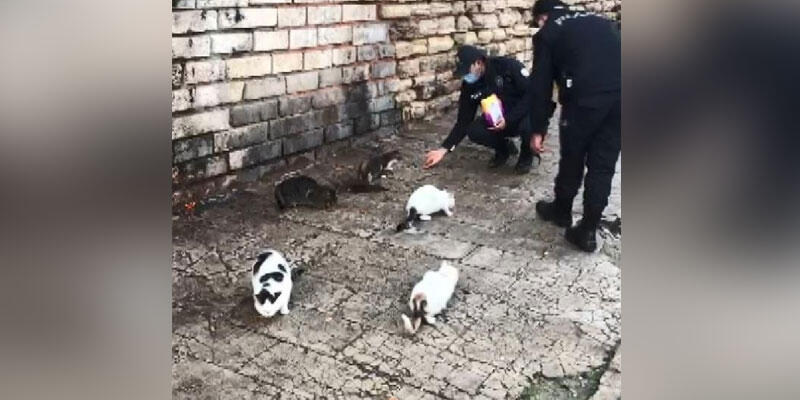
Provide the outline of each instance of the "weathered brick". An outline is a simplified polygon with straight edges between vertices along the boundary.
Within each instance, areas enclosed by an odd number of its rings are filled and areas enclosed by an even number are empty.
[[[314,93],[313,97],[312,102],[314,108],[322,108],[344,103],[346,100],[346,94],[345,90],[340,87],[336,87],[318,91]]]
[[[184,80],[183,76],[184,74],[184,69],[183,64],[172,64],[172,88],[178,87],[182,85]]]
[[[319,71],[319,87],[322,88],[330,86],[339,85],[342,83],[342,68],[338,67]]]
[[[242,100],[244,86],[244,82],[226,82],[194,87],[193,97],[193,107],[197,108],[204,107],[210,107],[222,104],[237,102]]]
[[[425,36],[435,34],[438,28],[438,20],[434,19],[427,19],[425,20],[421,20],[416,23],[418,30],[419,35]]]
[[[172,58],[186,58],[209,57],[211,50],[211,40],[209,36],[192,36],[190,37],[182,37],[172,38]]]
[[[485,12],[487,13],[495,11],[497,9],[497,5],[495,0],[484,0],[480,2],[480,8],[481,12]]]
[[[282,27],[293,26],[302,26],[306,24],[306,7],[296,7],[292,8],[278,8],[278,26]]]
[[[191,9],[195,8],[196,5],[195,0],[173,0],[172,4],[172,8],[175,9]]]
[[[363,81],[369,79],[369,64],[364,64],[362,65],[358,65],[346,67],[342,67],[343,79],[343,83],[348,84],[350,83]]]
[[[342,19],[342,10],[341,5],[325,5],[327,6],[308,7],[307,11],[308,25],[329,24],[340,22]]]
[[[385,4],[380,6],[380,16],[383,18],[400,18],[407,17],[411,16],[412,10],[417,5],[403,4]]]
[[[282,153],[282,143],[278,141],[261,144],[247,148],[230,152],[228,155],[230,168],[234,170],[243,168],[262,163],[280,157]]]
[[[172,112],[184,111],[191,108],[191,97],[189,89],[180,89],[172,91]]]
[[[493,35],[493,31],[488,29],[484,30],[478,31],[477,38],[478,43],[484,44],[489,43],[492,41]]]
[[[288,155],[293,154],[322,145],[324,137],[323,130],[321,129],[315,129],[309,132],[291,137],[287,137],[283,139],[283,147],[284,155]]]
[[[439,15],[448,14],[453,12],[453,2],[438,2],[436,3],[430,3],[429,8],[429,15]]]
[[[286,76],[287,93],[292,93],[310,90],[318,88],[318,72],[315,71],[299,73]]]
[[[369,100],[368,105],[368,111],[372,113],[377,112],[388,110],[394,108],[394,100],[392,95],[385,96]]]
[[[472,21],[467,17],[463,15],[458,17],[457,24],[457,30],[461,32],[469,31],[473,26]]]
[[[304,64],[303,68],[306,70],[311,70],[316,69],[327,68],[332,65],[332,54],[331,49],[320,49],[316,50],[311,50],[304,52]]]
[[[394,57],[395,53],[395,46],[391,44],[382,44],[378,46],[378,54],[380,58]]]
[[[482,28],[497,28],[499,25],[498,17],[493,14],[476,14],[472,16],[472,21],[475,27]]]
[[[358,47],[357,54],[358,61],[369,61],[374,60],[377,56],[377,51],[375,47],[376,46],[368,45],[366,46],[362,46]]]
[[[249,0],[249,4],[252,5],[275,4],[288,4],[292,3],[292,0]],[[300,3],[300,1],[296,1],[296,3]]]
[[[398,92],[403,91],[411,87],[413,82],[411,79],[404,79],[392,78],[385,81],[386,90],[389,92],[394,93]]]
[[[342,21],[346,22],[353,21],[357,21],[372,20],[376,19],[376,5],[358,4],[344,4],[342,7]]]
[[[196,0],[196,8],[211,8],[234,7],[244,7],[248,5],[248,0]]]
[[[274,140],[280,138],[303,132],[321,126],[321,122],[314,112],[308,112],[301,114],[295,115],[273,120],[270,121],[270,138]]]
[[[241,148],[264,142],[268,140],[269,122],[263,122],[214,134],[214,148],[216,152],[223,152]]]
[[[456,31],[456,21],[454,16],[446,16],[448,17],[443,17],[438,20],[438,24],[437,33],[441,35],[442,34],[448,34],[452,33]]]
[[[419,74],[420,70],[419,59],[411,59],[398,62],[397,67],[397,74],[401,77],[413,77]]]
[[[250,33],[219,33],[211,35],[211,51],[215,54],[226,54],[238,52],[251,51],[253,48],[253,35]]]
[[[439,37],[432,37],[428,39],[428,49],[429,53],[436,53],[449,50],[453,47],[454,43],[453,39],[449,36],[441,36]]]
[[[229,121],[229,114],[227,110],[216,110],[180,117],[174,117],[172,121],[172,140],[206,133],[218,131],[230,128]]]
[[[191,84],[211,82],[221,80],[225,78],[225,62],[222,60],[209,60],[205,61],[191,61],[186,63],[185,70],[185,77],[186,83]]]
[[[386,110],[388,111],[381,112],[380,115],[381,122],[380,123],[381,126],[393,126],[398,124],[402,122],[402,114],[397,110]]]
[[[273,63],[273,69],[274,73],[281,73],[302,70],[303,66],[303,54],[300,52],[288,52],[286,53],[273,53],[272,59]]]
[[[352,40],[352,26],[337,26],[335,27],[322,27],[318,28],[318,44],[322,45],[344,43]]]
[[[383,61],[375,62],[372,66],[372,78],[382,78],[395,75],[396,71],[396,62],[392,60],[393,61]]]
[[[353,135],[353,128],[352,124],[346,123],[340,123],[328,126],[324,128],[324,135],[326,143],[344,139]]]
[[[226,65],[227,77],[230,79],[242,78],[266,75],[272,73],[272,60],[270,55],[263,55],[261,56],[254,56],[230,59],[226,60]]]
[[[172,34],[182,34],[192,32],[203,32],[217,29],[217,12],[212,10],[195,10],[191,11],[176,11],[172,13],[173,20],[172,27]]]
[[[279,101],[279,111],[281,116],[288,116],[308,112],[311,108],[312,97],[309,95],[300,95],[296,96],[284,96]]]
[[[280,30],[278,31],[258,31],[254,32],[254,51],[268,51],[280,49],[288,49],[289,43],[289,30]]]
[[[317,28],[305,28],[303,29],[292,29],[290,32],[290,48],[295,49],[307,47],[313,47],[317,45]]]
[[[343,48],[334,48],[332,51],[332,61],[333,65],[340,65],[351,64],[356,61],[356,47],[345,47]]]
[[[286,89],[285,82],[283,77],[270,77],[268,78],[247,81],[245,86],[243,98],[246,100],[258,99],[282,94],[286,93]]]
[[[416,99],[416,91],[412,90],[407,90],[405,91],[399,92],[395,97],[395,101],[399,103],[408,103]]]
[[[195,159],[177,165],[181,177],[183,181],[189,182],[225,174],[228,170],[227,158],[223,155],[220,155],[211,157]]]
[[[202,157],[208,156],[213,153],[213,139],[210,137],[197,137],[176,141],[173,142],[173,163],[179,163]]]
[[[378,23],[374,24],[366,24],[353,26],[353,44],[358,45],[372,43],[384,42],[388,41],[388,28],[387,24]]]
[[[231,108],[230,117],[230,123],[232,127],[237,127],[263,121],[267,121],[278,116],[278,104],[277,100],[269,100],[242,105]]]
[[[475,44],[478,40],[477,35],[473,32],[468,32],[464,33],[458,33],[453,35],[454,40],[458,45],[469,44]]]
[[[235,8],[237,9],[220,10],[218,25],[220,29],[246,28],[267,27],[275,26],[277,23],[277,10],[273,8]]]
[[[492,31],[493,33],[493,40],[496,41],[501,40],[499,41],[506,40],[506,34],[505,29],[501,28],[497,28]]]

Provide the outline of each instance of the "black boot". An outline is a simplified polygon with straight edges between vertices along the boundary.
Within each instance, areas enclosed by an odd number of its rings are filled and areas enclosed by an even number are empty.
[[[509,140],[505,138],[503,148],[496,150],[494,157],[490,160],[489,164],[489,168],[496,168],[505,164],[510,156],[517,153],[518,151],[515,145]]]
[[[568,227],[572,224],[571,209],[571,202],[563,201],[557,199],[551,202],[542,201],[536,202],[536,212],[542,220],[552,222],[557,226],[562,227]]]
[[[536,159],[536,166],[540,165],[541,159],[538,154],[533,154],[529,152],[522,152],[519,157],[517,163],[515,167],[515,172],[519,174],[526,174],[530,172],[533,167],[534,161]]]
[[[582,250],[586,252],[594,252],[597,248],[596,233],[603,211],[585,207],[584,210],[584,216],[578,224],[572,227],[567,228],[565,232],[565,237],[567,241],[575,245]]]

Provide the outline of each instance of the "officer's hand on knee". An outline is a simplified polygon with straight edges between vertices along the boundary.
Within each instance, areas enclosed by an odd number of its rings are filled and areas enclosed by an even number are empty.
[[[444,157],[448,150],[442,148],[442,149],[433,150],[429,151],[426,155],[426,159],[423,165],[423,169],[427,169],[432,167],[439,163]]]
[[[531,137],[530,146],[531,150],[535,153],[539,154],[545,151],[543,144],[544,140],[544,135],[540,133],[534,133]]]

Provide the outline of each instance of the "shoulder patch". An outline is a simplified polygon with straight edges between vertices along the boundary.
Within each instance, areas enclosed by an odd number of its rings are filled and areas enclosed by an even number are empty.
[[[527,68],[523,68],[520,70],[520,74],[525,77],[527,77],[529,76],[529,72]]]

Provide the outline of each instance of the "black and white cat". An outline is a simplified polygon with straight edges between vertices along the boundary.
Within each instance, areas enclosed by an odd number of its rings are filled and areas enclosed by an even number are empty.
[[[448,216],[452,216],[455,206],[455,200],[453,194],[445,190],[441,190],[432,185],[424,185],[413,192],[408,201],[406,207],[406,219],[397,226],[397,232],[414,229],[413,222],[417,220],[426,221],[431,220],[431,215],[439,212],[443,212]]]
[[[407,332],[413,334],[419,329],[423,319],[430,325],[434,325],[436,322],[435,316],[444,310],[454,291],[460,272],[447,261],[442,261],[439,270],[432,270],[426,271],[421,281],[416,284],[413,289],[409,301],[409,308],[411,312],[411,317],[405,314],[401,314],[404,327]]]
[[[255,310],[264,317],[272,317],[279,311],[284,315],[289,313],[288,305],[293,285],[293,279],[299,276],[304,270],[292,266],[279,252],[270,249],[258,256],[252,271],[252,283]]]

